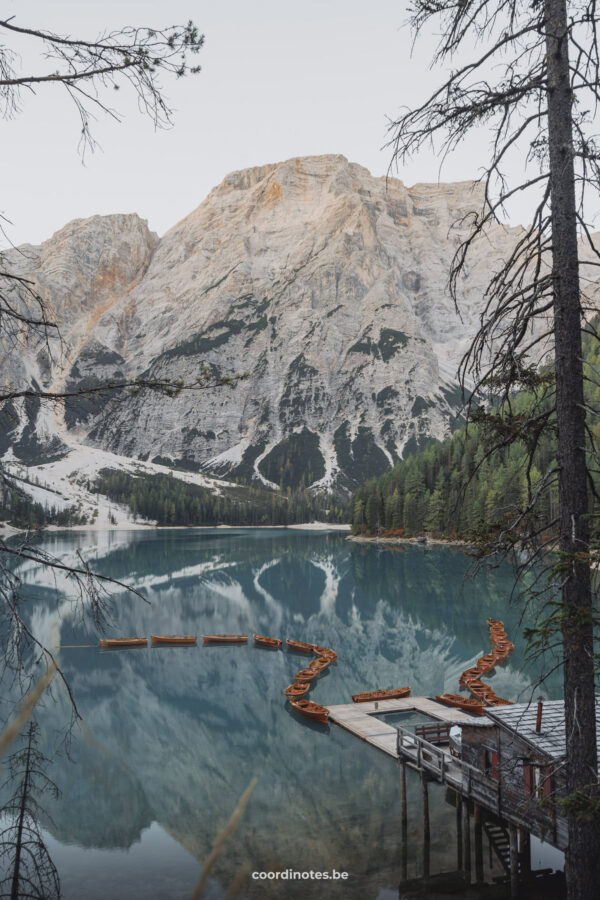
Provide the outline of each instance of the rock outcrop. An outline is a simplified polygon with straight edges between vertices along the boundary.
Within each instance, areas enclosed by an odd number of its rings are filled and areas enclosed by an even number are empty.
[[[338,155],[295,159],[229,174],[195,211],[158,240],[135,215],[99,217],[71,223],[38,248],[26,247],[17,264],[32,277],[54,308],[63,333],[63,356],[49,363],[44,351],[12,368],[12,375],[76,388],[120,377],[166,377],[192,384],[206,365],[215,376],[247,373],[248,377],[232,386],[184,391],[175,399],[147,390],[117,401],[110,397],[66,408],[66,426],[85,441],[126,456],[273,484],[351,487],[382,470],[430,436],[444,438],[459,405],[456,367],[476,326],[483,290],[492,271],[513,245],[519,230],[496,225],[473,251],[469,273],[462,282],[459,318],[447,289],[449,265],[458,242],[466,232],[468,214],[482,206],[481,188],[472,182],[406,187],[398,180],[372,177],[368,171]]]

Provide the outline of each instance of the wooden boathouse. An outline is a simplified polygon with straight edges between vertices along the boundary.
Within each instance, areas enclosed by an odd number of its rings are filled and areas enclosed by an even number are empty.
[[[429,821],[427,785],[430,780],[445,785],[454,792],[457,812],[457,866],[466,884],[483,881],[483,832],[502,863],[511,887],[511,897],[519,897],[519,883],[531,883],[530,838],[532,834],[561,851],[567,847],[567,821],[560,813],[558,799],[566,793],[564,767],[565,745],[564,701],[549,701],[530,704],[513,704],[487,708],[483,717],[475,717],[427,698],[408,697],[376,703],[346,704],[329,707],[330,719],[398,760],[402,768],[403,835],[406,818],[406,765],[418,771],[422,780],[424,842],[423,887],[429,883]],[[406,727],[393,726],[378,717],[385,713],[417,711],[432,719],[431,724]],[[600,747],[600,696],[595,709]],[[474,834],[475,870],[472,874],[471,830]]]

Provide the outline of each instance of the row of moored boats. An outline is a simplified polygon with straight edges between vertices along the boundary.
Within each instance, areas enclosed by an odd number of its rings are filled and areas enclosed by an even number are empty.
[[[497,696],[490,686],[481,681],[481,675],[488,673],[499,663],[504,661],[515,647],[508,639],[501,620],[488,619],[492,651],[478,659],[476,665],[463,672],[459,680],[460,685],[469,689],[473,697],[469,698],[459,694],[446,693],[435,697],[439,702],[479,715],[484,715],[485,706],[505,705],[511,702]],[[322,723],[328,723],[329,709],[306,698],[313,682],[337,661],[337,653],[333,650],[316,644],[287,639],[287,647],[291,650],[315,656],[306,667],[295,673],[293,683],[283,690],[292,708],[302,715]],[[411,686],[398,688],[369,691],[352,695],[353,703],[374,702],[411,696]],[[168,644],[173,645],[197,643],[197,635],[150,635],[152,645]],[[232,634],[201,635],[204,644],[248,643],[248,635]],[[146,646],[148,642],[147,638],[112,638],[99,641],[103,648]],[[254,634],[253,639],[256,645],[272,649],[282,649],[283,639]]]
[[[314,654],[316,658],[310,662],[306,668],[301,670],[295,674],[293,683],[287,687],[284,691],[293,709],[310,718],[323,723],[327,723],[329,715],[328,709],[305,698],[314,680],[326,670],[330,664],[337,660],[337,654],[333,650],[317,645],[288,639],[287,644],[290,649],[306,653]],[[352,695],[353,702],[358,703],[400,698],[410,696],[411,687],[401,687],[403,688],[370,691]]]
[[[325,707],[315,703],[306,697],[314,681],[327,670],[329,666],[337,661],[337,654],[334,650],[315,644],[288,639],[286,642],[289,649],[299,652],[316,656],[306,667],[295,673],[293,683],[283,690],[291,707],[302,715],[324,724],[328,722],[329,710]]]
[[[303,715],[320,722],[327,723],[329,714],[328,709],[305,698],[314,680],[326,671],[329,666],[337,660],[337,653],[331,649],[317,645],[288,639],[287,643],[288,649],[313,654],[317,656],[307,666],[296,673],[293,682],[284,691],[292,708]],[[197,640],[197,635],[151,635],[150,640],[153,645],[170,644],[170,645],[195,644]],[[203,644],[223,644],[248,643],[248,635],[231,634],[202,635]],[[100,640],[102,648],[116,648],[140,646],[148,646],[148,638],[114,638]],[[253,639],[256,645],[272,649],[281,649],[283,645],[282,639],[254,634]]]
[[[100,645],[104,648],[119,648],[139,646],[148,646],[148,638],[139,638],[120,638],[104,639],[100,640]],[[151,635],[150,640],[152,644],[170,644],[174,645],[185,644],[195,644],[197,641],[197,635]],[[204,643],[244,643],[248,641],[248,635],[221,634],[219,635],[202,635],[202,639]],[[257,643],[263,640],[270,641],[271,639],[266,638],[262,639],[255,635],[255,639]]]
[[[485,706],[511,705],[512,701],[501,698],[496,695],[492,687],[481,681],[481,676],[493,670],[497,664],[505,661],[507,657],[514,649],[514,644],[508,639],[502,621],[495,619],[487,619],[490,630],[490,641],[492,645],[492,650],[478,659],[476,665],[464,671],[459,678],[459,684],[471,692],[474,698],[467,698],[462,695],[448,693],[436,696],[436,700],[450,706],[457,707],[481,716],[485,715]]]

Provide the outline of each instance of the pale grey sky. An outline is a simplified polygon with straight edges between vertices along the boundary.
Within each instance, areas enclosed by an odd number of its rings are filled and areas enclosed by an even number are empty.
[[[414,104],[436,85],[444,73],[429,71],[429,55],[434,41],[420,42],[411,59],[411,32],[402,26],[407,16],[404,0],[254,0],[68,0],[8,0],[2,15],[14,14],[16,23],[92,39],[103,30],[129,24],[158,26],[194,20],[207,39],[199,58],[202,74],[164,84],[166,92],[177,111],[173,129],[156,133],[124,90],[109,98],[124,113],[121,124],[99,119],[94,132],[102,147],[82,164],[77,152],[79,125],[76,111],[59,86],[40,87],[35,96],[24,96],[22,112],[12,120],[2,122],[3,187],[0,209],[13,223],[8,232],[13,243],[40,242],[73,218],[120,212],[139,212],[160,235],[192,210],[229,171],[303,155],[341,153],[378,175],[386,174],[391,152],[381,149],[386,139],[386,116],[395,116],[402,104]],[[445,181],[476,178],[487,151],[487,137],[482,133],[445,164],[440,177]],[[424,154],[398,174],[406,184],[438,180],[438,162],[432,154]],[[31,71],[42,69],[43,63],[22,46],[23,65]]]

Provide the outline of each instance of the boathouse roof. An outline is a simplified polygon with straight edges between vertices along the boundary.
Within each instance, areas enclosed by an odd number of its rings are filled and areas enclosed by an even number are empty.
[[[534,748],[552,759],[559,759],[564,758],[566,751],[564,701],[559,699],[554,701],[544,701],[543,708],[541,730],[539,734],[535,731],[537,710],[537,701],[530,704],[515,704],[486,709],[486,716],[513,733]],[[596,725],[598,745],[600,751],[600,696],[596,695]]]

